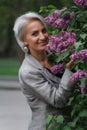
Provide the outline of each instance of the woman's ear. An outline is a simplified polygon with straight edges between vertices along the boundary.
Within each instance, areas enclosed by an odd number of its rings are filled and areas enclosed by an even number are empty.
[[[27,42],[24,41],[24,45],[27,46],[28,45]]]

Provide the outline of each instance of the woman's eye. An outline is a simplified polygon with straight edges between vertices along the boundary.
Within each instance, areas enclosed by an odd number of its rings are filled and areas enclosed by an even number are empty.
[[[47,31],[45,28],[41,31],[44,33],[48,32]]]
[[[36,32],[34,32],[33,31],[32,36],[37,36],[38,34],[37,30]]]

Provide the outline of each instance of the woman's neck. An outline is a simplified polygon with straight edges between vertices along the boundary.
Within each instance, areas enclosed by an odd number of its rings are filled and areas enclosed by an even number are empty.
[[[45,51],[40,51],[42,52],[39,52],[31,54],[31,55],[35,58],[45,67],[49,68],[49,69],[54,65],[48,61],[48,57]]]
[[[47,57],[46,52],[44,51],[39,52],[31,53],[32,56],[36,58],[39,62],[44,61]]]

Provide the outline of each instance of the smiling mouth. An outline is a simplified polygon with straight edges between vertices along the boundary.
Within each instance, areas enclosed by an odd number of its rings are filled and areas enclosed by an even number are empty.
[[[46,46],[47,45],[46,41],[45,43],[40,43],[41,46]]]
[[[42,41],[38,43],[46,45],[48,42],[46,41]]]

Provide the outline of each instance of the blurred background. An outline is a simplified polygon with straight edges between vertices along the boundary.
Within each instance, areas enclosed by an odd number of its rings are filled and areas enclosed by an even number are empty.
[[[31,116],[29,107],[26,102],[26,100],[24,96],[21,92],[20,85],[18,81],[18,70],[23,59],[24,54],[18,46],[14,36],[13,29],[14,23],[17,17],[24,13],[28,11],[32,11],[39,12],[40,8],[40,7],[44,6],[53,5],[60,9],[66,5],[64,4],[70,4],[68,3],[70,2],[66,3],[66,0],[24,0],[0,0],[0,129],[3,130],[19,130],[19,129],[23,130],[27,130],[28,124],[29,121]]]

